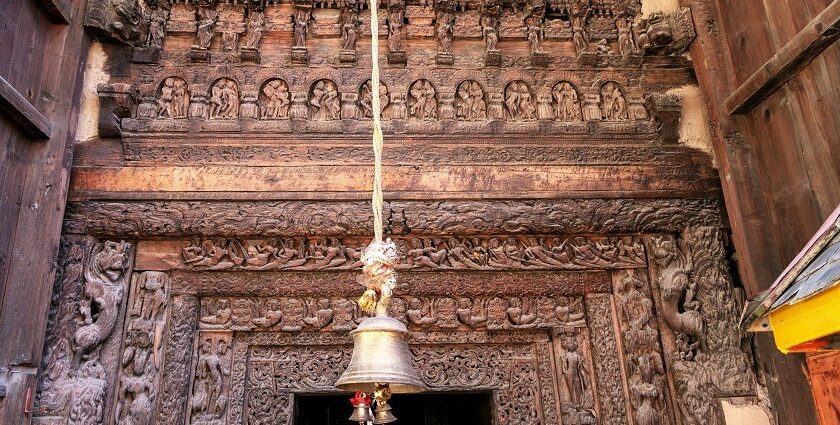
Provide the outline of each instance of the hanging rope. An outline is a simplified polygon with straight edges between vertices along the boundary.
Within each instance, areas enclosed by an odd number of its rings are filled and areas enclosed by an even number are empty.
[[[388,307],[396,282],[395,263],[397,259],[397,246],[389,239],[383,242],[383,225],[382,210],[383,206],[382,161],[383,137],[380,119],[380,90],[378,58],[378,0],[370,0],[371,24],[371,58],[372,62],[371,79],[371,97],[373,126],[374,172],[372,196],[372,205],[374,221],[374,239],[362,254],[363,271],[357,280],[367,289],[358,302],[360,309],[369,314],[376,313],[377,316],[387,316]]]
[[[378,55],[379,51],[378,20],[378,0],[370,0],[371,51],[372,68],[371,74],[373,134],[374,168],[372,203],[374,222],[374,242],[383,242],[383,225],[382,212],[383,200],[382,177],[382,161],[383,137],[380,119],[380,85]]]

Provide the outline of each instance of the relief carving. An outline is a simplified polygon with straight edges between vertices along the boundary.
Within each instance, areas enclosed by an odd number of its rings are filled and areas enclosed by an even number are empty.
[[[606,82],[601,87],[601,91],[600,95],[601,101],[601,108],[603,119],[607,121],[620,121],[628,119],[627,102],[620,86],[614,82]]]
[[[40,383],[39,408],[38,416],[58,416],[67,418],[67,424],[99,424],[105,419],[106,397],[111,390],[112,380],[111,371],[119,366],[116,358],[121,336],[111,338],[121,314],[121,307],[130,268],[132,247],[128,243],[107,241],[99,244],[71,244],[65,252],[67,269],[63,276],[59,293],[61,298],[52,301],[56,312],[46,348],[44,374]],[[80,279],[79,272],[85,279]]]
[[[314,83],[310,92],[309,104],[311,108],[311,115],[313,120],[318,120],[322,121],[331,120],[336,120],[340,119],[341,106],[340,97],[336,84],[331,80],[323,79]]]
[[[561,333],[555,336],[555,344],[559,343],[559,349],[556,348],[562,398],[561,407],[561,414],[564,425],[593,425],[597,423],[593,393],[593,377],[591,367],[584,353],[583,334],[578,330]]]
[[[262,88],[259,100],[259,105],[261,113],[261,119],[266,120],[284,119],[289,118],[289,112],[291,101],[291,94],[287,83],[281,79],[272,79],[265,82]]]
[[[227,78],[220,78],[211,86],[211,96],[209,100],[209,119],[235,119],[239,117],[240,102],[239,95],[239,91],[237,83],[231,79]]]
[[[225,423],[226,412],[229,399],[231,356],[230,351],[231,335],[222,333],[199,333],[199,345],[193,385],[193,390],[190,401],[190,424],[218,424]]]
[[[596,378],[597,395],[600,405],[599,424],[620,425],[627,423],[626,404],[626,397],[622,385],[616,385],[623,382],[620,363],[620,350],[613,327],[613,311],[611,295],[587,295],[586,302],[586,314],[588,321]]]
[[[373,93],[371,80],[367,80],[360,86],[359,90],[358,103],[360,112],[359,116],[363,118],[373,118],[372,93]],[[384,83],[380,81],[379,95],[380,101],[380,107],[383,119],[387,119],[390,114],[390,110],[388,107],[390,103],[389,92],[387,87]]]
[[[561,81],[554,86],[552,90],[552,96],[554,101],[555,115],[557,120],[565,122],[577,122],[582,120],[580,104],[577,89],[570,83],[565,81]]]
[[[639,239],[630,236],[598,238],[570,237],[532,237],[448,238],[414,238],[396,239],[400,261],[396,268],[430,270],[566,270],[628,268],[645,267],[645,250]],[[227,240],[196,240],[182,249],[174,268],[200,270],[350,270],[362,267],[360,257],[365,241],[353,239],[342,240],[331,238],[290,238],[253,241]]]
[[[189,109],[190,95],[186,82],[182,79],[178,77],[168,77],[161,85],[158,93],[156,117],[161,118],[165,118],[178,119],[187,118]]]
[[[536,119],[536,109],[533,105],[532,97],[530,89],[526,83],[522,81],[513,81],[506,86],[505,91],[505,97],[504,101],[508,115],[511,119],[516,121],[523,120],[532,120]]]
[[[340,3],[340,18],[342,47],[339,56],[339,61],[343,63],[356,63],[356,45],[358,37],[360,33],[360,28],[361,22],[359,18],[359,13],[360,5],[358,0],[342,0]]]
[[[388,63],[392,65],[404,65],[406,62],[406,55],[404,45],[403,25],[405,17],[405,12],[406,4],[405,0],[387,0],[387,8],[388,12],[387,16],[388,38],[389,53],[388,54]]]
[[[162,348],[164,331],[166,320],[165,308],[168,302],[169,278],[165,273],[148,271],[139,274],[132,283],[132,292],[128,301],[127,316],[124,334],[125,341],[121,359],[117,404],[114,416],[119,423],[143,425],[152,423],[154,406],[157,395],[157,381],[163,358]]]
[[[438,47],[436,61],[438,65],[453,65],[452,45],[455,27],[455,5],[453,0],[435,0],[435,9],[436,35]]]
[[[410,86],[408,104],[410,118],[425,120],[433,120],[438,118],[438,105],[436,91],[430,81],[421,79],[416,81]]]
[[[502,61],[501,53],[497,47],[499,36],[499,29],[502,5],[500,0],[482,0],[480,8],[480,23],[482,30],[482,37],[485,43],[485,66],[500,66]]]
[[[562,331],[579,327],[585,324],[581,297],[557,296],[515,297],[464,297],[459,300],[449,297],[422,297],[400,296],[393,299],[388,311],[392,316],[408,325],[410,330],[515,330],[554,329]],[[231,298],[206,297],[201,300],[200,330],[213,330],[295,332],[308,331],[321,331],[344,332],[352,330],[365,317],[354,299],[341,297],[329,298]]]
[[[471,80],[465,80],[459,84],[456,91],[457,95],[455,98],[455,115],[458,120],[472,121],[487,120],[487,108],[483,89],[478,82]]]

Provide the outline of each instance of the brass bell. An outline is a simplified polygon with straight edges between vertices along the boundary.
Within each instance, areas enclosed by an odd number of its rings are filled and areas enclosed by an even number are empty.
[[[354,346],[349,366],[335,384],[337,388],[345,391],[373,393],[379,384],[388,384],[393,393],[415,393],[428,390],[411,363],[413,358],[407,344],[408,332],[404,324],[394,318],[386,316],[368,317],[354,330],[350,333],[354,341]]]
[[[348,419],[349,421],[361,423],[366,423],[374,420],[373,416],[371,415],[370,408],[367,404],[362,403],[360,404],[356,404],[353,406],[354,408],[352,415]]]
[[[391,412],[391,407],[387,402],[377,403],[376,413],[375,411],[373,423],[375,425],[391,423],[396,421],[397,419]]]

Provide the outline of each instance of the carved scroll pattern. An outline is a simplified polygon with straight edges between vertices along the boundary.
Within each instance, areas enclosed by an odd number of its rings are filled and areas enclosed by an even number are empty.
[[[618,344],[613,325],[613,311],[611,295],[591,295],[586,298],[586,308],[594,361],[598,399],[600,403],[600,424],[621,425],[626,423],[627,419],[625,394],[623,388],[623,383]]]
[[[561,332],[585,325],[582,301],[579,297],[555,296],[529,297],[464,297],[457,299],[449,297],[405,297],[393,298],[389,314],[408,325],[409,330],[438,331],[475,330],[511,330],[554,329]],[[353,298],[224,298],[208,297],[201,300],[201,315],[199,328],[204,330],[265,331],[285,332],[316,331],[349,332],[364,318]]]
[[[166,308],[169,292],[169,277],[165,273],[150,271],[135,275],[131,287],[131,293],[128,301],[127,316],[124,333],[125,341],[121,357],[121,364],[119,380],[119,388],[116,400],[117,404],[114,416],[119,423],[150,424],[154,414],[153,408],[157,395],[159,373],[163,356],[162,350],[164,330],[166,323]]]
[[[67,267],[55,292],[61,297],[53,300],[54,315],[45,350],[44,373],[39,391],[39,416],[64,416],[70,424],[100,423],[109,411],[108,395],[115,390],[111,385],[117,379],[114,375],[119,366],[119,350],[122,336],[121,332],[114,336],[113,332],[122,317],[124,295],[133,260],[133,246],[125,242],[111,242],[95,243],[91,240],[83,239],[64,244],[63,262]]]
[[[555,397],[551,380],[546,381],[539,379],[547,370],[550,374],[550,356],[538,355],[551,347],[546,342],[529,344],[489,344],[471,345],[455,344],[433,345],[413,345],[411,349],[415,357],[415,365],[427,385],[433,390],[459,391],[494,390],[496,424],[510,424],[557,423],[554,411]],[[333,384],[349,363],[351,350],[350,346],[251,346],[248,356],[245,421],[250,424],[274,423],[291,424],[290,404],[276,402],[289,400],[291,392],[335,392]]]
[[[741,350],[743,336],[738,328],[739,306],[743,305],[743,295],[732,286],[727,265],[722,230],[711,228],[688,229],[679,240],[669,235],[648,238],[658,288],[661,296],[662,311],[668,343],[666,347],[670,352],[668,358],[673,374],[682,422],[689,424],[713,424],[724,423],[716,397],[756,394],[756,385],[749,355]]]
[[[447,238],[401,238],[396,240],[400,259],[397,268],[425,270],[567,270],[629,268],[646,266],[644,247],[640,240],[631,236],[590,238],[580,237],[525,236],[521,237]],[[360,256],[367,240],[330,238],[295,238],[260,240],[197,240],[182,250],[180,263],[176,268],[198,270],[339,270],[361,268]]]

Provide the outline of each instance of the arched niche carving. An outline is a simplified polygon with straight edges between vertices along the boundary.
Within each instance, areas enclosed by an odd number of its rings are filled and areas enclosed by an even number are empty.
[[[186,81],[174,75],[163,80],[160,84],[157,93],[157,104],[156,115],[158,118],[181,119],[188,117],[190,99],[190,95]]]
[[[528,85],[524,81],[516,80],[506,84],[504,95],[504,102],[506,111],[509,118],[516,121],[521,120],[536,120],[536,109],[534,105],[533,95]]]
[[[288,84],[283,79],[273,78],[266,81],[261,87],[259,95],[259,100],[260,118],[264,120],[272,120],[289,118],[289,110],[291,102],[291,95]]]
[[[608,81],[601,85],[600,92],[600,105],[603,120],[608,121],[624,121],[628,119],[627,103],[623,88],[617,83],[613,81]]]
[[[372,95],[372,83],[370,79],[368,79],[359,86],[358,93],[359,118],[373,118]],[[379,93],[381,113],[382,118],[390,118],[389,110],[390,102],[390,94],[387,86],[384,82],[380,81]]]
[[[338,88],[335,82],[329,79],[321,79],[314,82],[311,87],[308,101],[311,119],[320,121],[335,120],[340,119],[341,106],[340,95]]]
[[[566,122],[578,122],[582,120],[580,100],[579,94],[575,86],[570,81],[560,81],[552,87],[552,99],[556,120]]]
[[[425,120],[435,120],[438,116],[438,108],[437,91],[430,81],[424,79],[420,79],[411,84],[408,95],[408,114],[409,118]]]
[[[240,102],[238,85],[234,80],[224,77],[215,81],[211,87],[209,103],[209,119],[235,119],[239,117]]]
[[[478,121],[487,119],[487,105],[484,90],[478,82],[474,80],[464,80],[456,87],[455,106],[456,119],[466,121]]]

